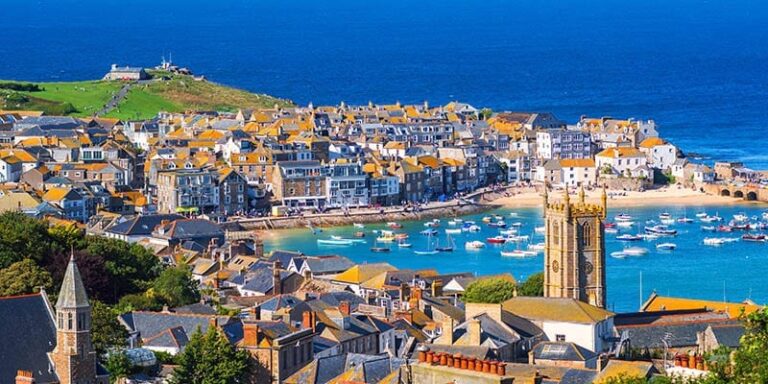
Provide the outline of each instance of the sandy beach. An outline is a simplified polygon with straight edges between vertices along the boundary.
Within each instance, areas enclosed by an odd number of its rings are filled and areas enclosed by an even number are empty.
[[[746,202],[741,199],[711,195],[689,189],[673,187],[666,187],[642,192],[608,190],[609,197],[608,201],[609,207],[633,207],[675,205],[719,205],[742,204],[761,204],[753,202]],[[542,202],[541,194],[532,188],[526,188],[509,197],[503,197],[493,200],[493,203],[511,207],[531,207],[540,206]],[[587,199],[595,200],[600,198],[601,190],[587,191]],[[550,198],[560,199],[563,191],[554,191],[550,193]]]

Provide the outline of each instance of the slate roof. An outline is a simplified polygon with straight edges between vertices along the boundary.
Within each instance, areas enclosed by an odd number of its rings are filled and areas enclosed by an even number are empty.
[[[268,261],[270,262],[279,261],[282,266],[288,266],[292,258],[299,257],[303,255],[301,252],[297,252],[281,250],[275,250],[270,253]]]
[[[16,123],[15,126],[23,129],[28,127],[37,126],[43,129],[72,129],[80,127],[85,124],[81,121],[72,117],[60,116],[29,116]]]
[[[73,256],[70,259],[63,279],[61,288],[56,306],[57,309],[68,308],[86,308],[90,306],[86,292],[78,269]]]
[[[355,354],[350,353],[316,359],[293,375],[284,382],[291,384],[295,383],[310,384],[322,384],[330,382],[346,382],[377,383],[389,376],[392,372],[396,371],[405,363],[404,359],[382,356]]]
[[[179,328],[189,337],[199,328],[202,333],[205,333],[210,325],[211,316],[207,315],[197,315],[157,312],[133,311],[122,315],[119,317],[121,321],[131,333],[137,333],[142,340],[150,340],[172,328]],[[228,317],[224,316],[216,316],[217,322],[219,325],[228,323]],[[173,343],[167,346],[176,346]]]
[[[589,324],[599,322],[615,315],[611,312],[574,299],[566,298],[524,297],[519,296],[508,300],[502,304],[503,309],[523,318],[530,320],[555,321]]]
[[[743,324],[731,324],[729,325],[723,325],[711,326],[712,331],[715,336],[717,343],[731,348],[737,348],[740,344],[740,339],[744,334],[744,328]]]
[[[354,312],[357,308],[359,304],[366,304],[366,301],[361,297],[351,292],[343,291],[336,292],[327,292],[321,294],[315,299],[325,304],[329,307],[338,307],[341,302],[345,301],[349,302],[350,306],[350,310]],[[308,302],[312,304],[312,301]]]
[[[480,323],[481,334],[480,335],[480,345],[497,349],[509,344],[513,344],[521,339],[520,335],[513,330],[498,322],[485,313],[475,317]],[[461,345],[474,346],[467,344],[469,340],[468,331],[469,322],[467,321],[457,326],[453,331],[455,344]]]
[[[115,225],[107,229],[106,232],[130,236],[150,235],[154,229],[156,227],[161,224],[163,220],[172,221],[185,218],[184,216],[173,214],[154,214],[152,215],[139,215]]]
[[[246,274],[245,279],[245,283],[242,288],[242,289],[255,292],[267,293],[273,289],[274,285],[273,274],[273,269],[266,267],[258,268],[253,271]],[[293,274],[293,272],[280,271],[281,282]]]
[[[664,347],[661,339],[666,337],[670,347],[675,348],[693,346],[697,343],[697,333],[705,330],[710,326],[735,326],[741,324],[736,320],[729,319],[727,313],[721,313],[697,309],[685,310],[627,313],[617,315],[614,319],[614,325],[619,333],[627,332],[633,347],[655,349]]]
[[[562,384],[584,384],[593,383],[597,372],[592,370],[588,370],[570,369],[564,373],[559,383]]]
[[[304,260],[310,270],[316,274],[336,273],[344,271],[355,265],[355,263],[346,257],[337,255],[328,255],[330,256],[306,257]],[[298,264],[296,268],[300,268]]]
[[[0,297],[0,320],[0,336],[3,340],[0,344],[0,383],[13,383],[18,369],[32,371],[36,382],[41,383],[57,382],[58,380],[54,372],[49,371],[50,363],[47,354],[53,350],[56,344],[56,332],[52,314],[44,296],[40,294],[9,297]],[[10,319],[14,321],[5,321]]]
[[[586,361],[591,360],[597,357],[597,354],[572,342],[562,342],[544,341],[537,344],[533,347],[533,352],[536,359],[567,361]]]
[[[260,309],[274,312],[282,308],[292,308],[303,302],[303,301],[292,295],[286,294],[281,295],[277,295],[271,298],[259,305]]]
[[[170,238],[183,239],[193,239],[207,237],[219,237],[224,236],[224,233],[220,226],[213,222],[203,219],[179,219],[181,220],[176,220],[164,226],[165,232],[163,236]]]

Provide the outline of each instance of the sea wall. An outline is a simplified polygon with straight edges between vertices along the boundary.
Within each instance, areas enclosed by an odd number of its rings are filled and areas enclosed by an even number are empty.
[[[396,210],[387,210],[384,214],[377,210],[358,211],[347,214],[341,213],[311,214],[298,217],[271,217],[239,220],[238,224],[244,228],[250,230],[284,229],[302,227],[309,225],[317,227],[350,225],[354,223],[395,222],[414,220],[422,220],[440,218],[448,218],[477,213],[499,208],[501,205],[491,204],[445,204],[437,206],[421,208],[417,211],[400,209]]]

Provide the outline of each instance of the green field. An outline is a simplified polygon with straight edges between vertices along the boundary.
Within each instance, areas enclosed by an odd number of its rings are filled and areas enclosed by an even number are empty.
[[[146,84],[133,84],[127,95],[116,108],[104,116],[123,119],[145,119],[153,117],[160,111],[179,112],[187,110],[201,110],[234,111],[240,108],[247,109],[271,108],[275,105],[286,106],[292,105],[290,101],[261,94],[256,94],[206,81],[198,81],[189,76],[172,75],[159,72],[150,72],[157,78],[166,78]],[[29,84],[36,84],[43,90],[37,91],[23,91],[0,88],[0,109],[11,110],[40,110],[49,115],[70,115],[80,117],[92,116],[102,108],[125,83],[117,81],[95,81],[40,83],[5,81],[0,80],[0,83]]]

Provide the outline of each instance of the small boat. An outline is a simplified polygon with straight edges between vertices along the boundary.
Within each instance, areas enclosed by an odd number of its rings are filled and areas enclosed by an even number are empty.
[[[739,238],[705,238],[702,242],[706,245],[721,245],[727,243],[734,242],[739,240]]]
[[[722,221],[723,219],[720,217],[716,215],[714,216],[707,216],[700,219],[700,221],[707,223],[718,222]]]
[[[361,228],[359,229],[365,228],[365,225],[361,223],[353,223],[353,226],[356,228]]]
[[[530,244],[528,245],[528,249],[532,251],[537,251],[539,252],[544,251],[546,246],[545,243],[538,243],[534,244]]]
[[[390,229],[400,229],[403,227],[402,224],[395,222],[388,222],[387,225]]]
[[[453,221],[458,224],[463,222],[463,219],[459,218],[455,218]]]
[[[437,234],[438,231],[434,229],[428,229],[420,231],[420,234],[425,235],[433,235]]]
[[[614,228],[616,227],[616,223],[610,222],[606,222],[604,225],[605,228]]]
[[[648,233],[644,234],[639,234],[637,235],[643,237],[644,240],[649,241],[653,241],[659,239],[659,235],[652,233]]]
[[[616,258],[624,258],[628,256],[627,254],[626,254],[622,251],[611,252],[610,256]]]
[[[708,216],[709,215],[705,212],[700,212],[695,215],[698,218],[703,218]]]
[[[449,226],[453,226],[457,225],[457,221],[453,220],[450,220],[447,222]]]
[[[513,228],[509,229],[501,230],[499,232],[500,234],[505,236],[516,235],[518,232],[518,230]]]
[[[666,212],[659,214],[658,218],[661,220],[668,219],[670,219],[672,217],[670,213]]]
[[[407,233],[399,233],[394,235],[395,239],[400,240],[406,239],[410,237],[409,236]]]
[[[455,228],[451,229],[445,229],[445,233],[448,234],[461,234],[462,232],[462,230],[458,228]]]
[[[718,232],[732,232],[733,230],[734,229],[730,226],[725,225],[721,225],[716,228],[717,233]]]
[[[514,222],[513,224],[512,222],[512,227],[522,227],[523,225],[523,223],[521,222]]]
[[[684,216],[677,219],[678,224],[679,223],[682,223],[687,224],[692,223],[695,221],[691,218],[689,218]]]
[[[381,246],[378,245],[378,239],[374,241],[374,245],[370,248],[371,252],[379,253],[383,253],[390,252],[391,249],[389,247]]]
[[[492,244],[502,244],[506,243],[508,238],[501,236],[494,236],[496,237],[487,238],[486,241],[487,243]]]
[[[747,231],[751,229],[751,225],[749,223],[745,223],[735,222],[730,225],[733,230],[742,230]]]
[[[355,232],[354,236],[358,238],[362,238],[365,237],[365,233],[361,231],[357,231],[359,232]]]
[[[676,248],[676,244],[672,243],[661,243],[656,245],[656,248],[660,250],[673,250]]]
[[[510,212],[509,215],[511,217],[518,217],[518,213],[516,212]]]
[[[469,250],[480,249],[485,247],[485,243],[484,243],[480,241],[470,241],[465,243],[465,249]]]
[[[738,213],[740,214],[735,214],[733,215],[733,219],[738,222],[741,222],[749,220],[748,216],[742,213]]]
[[[352,243],[365,243],[365,240],[354,238],[346,238],[336,235],[332,235],[331,238],[332,240],[343,241],[348,241]]]
[[[538,226],[534,228],[534,232],[540,234],[544,233],[546,229],[546,227],[544,226]]]
[[[513,235],[515,236],[510,236],[506,238],[507,242],[524,242],[529,240],[529,236],[527,235]]]
[[[409,248],[413,245],[410,243],[406,242],[403,240],[402,240],[398,242],[398,247],[401,248]]]
[[[499,220],[503,220],[503,216],[498,214],[494,214],[493,217],[494,219]]]
[[[648,249],[639,247],[631,247],[624,249],[623,252],[625,255],[632,256],[641,256],[645,255],[649,252]]]
[[[612,228],[613,227],[609,228],[605,228],[605,233],[614,234],[618,233],[619,232],[617,228]]]
[[[381,242],[393,242],[397,239],[392,231],[381,230],[383,231],[380,231],[380,236],[376,238],[376,241]]]
[[[477,232],[481,231],[481,227],[480,227],[476,225],[472,225],[468,227],[468,231],[471,232]]]
[[[436,250],[433,250],[429,251],[414,251],[415,254],[420,255],[433,255],[438,253],[440,252]]]
[[[661,235],[667,235],[672,236],[677,234],[677,230],[671,229],[666,226],[662,225],[655,225],[657,226],[645,227],[644,229],[646,233],[651,233]]]
[[[502,220],[498,220],[500,221],[488,223],[488,226],[492,227],[503,228],[504,228],[508,225]]]
[[[675,223],[675,220],[671,218],[666,218],[668,219],[661,219],[660,222],[665,225],[671,225]]]
[[[490,216],[486,216],[482,218],[482,222],[487,223],[489,223],[494,219]]]
[[[766,235],[762,234],[746,234],[741,237],[742,241],[755,242],[765,242],[766,240]]]
[[[617,236],[616,239],[622,241],[638,241],[643,239],[643,237],[638,235],[624,234]]]
[[[506,257],[526,257],[527,255],[525,251],[519,250],[513,250],[511,251],[502,251],[500,252],[501,256]]]
[[[701,230],[704,231],[714,232],[718,229],[716,227],[712,226],[701,226]]]
[[[425,222],[423,225],[426,227],[431,228],[435,228],[440,226],[440,224],[439,222],[429,221],[430,222]]]
[[[414,251],[415,254],[420,255],[429,255],[438,254],[436,253],[440,252],[433,248],[432,234],[428,234],[427,245],[427,249],[425,250],[420,250]]]
[[[336,245],[340,246],[351,245],[353,244],[353,242],[349,240],[345,240],[325,239],[317,239],[317,243],[320,245]]]
[[[435,251],[436,250],[440,252],[453,252],[455,247],[455,244],[449,234],[447,236],[447,241],[448,245],[442,246],[439,245],[439,241],[435,247]]]
[[[634,226],[635,223],[632,221],[619,221],[615,224],[619,227],[624,228],[628,228]]]
[[[633,219],[631,215],[624,213],[622,213],[618,215],[613,218],[618,222],[626,221],[630,221]]]

